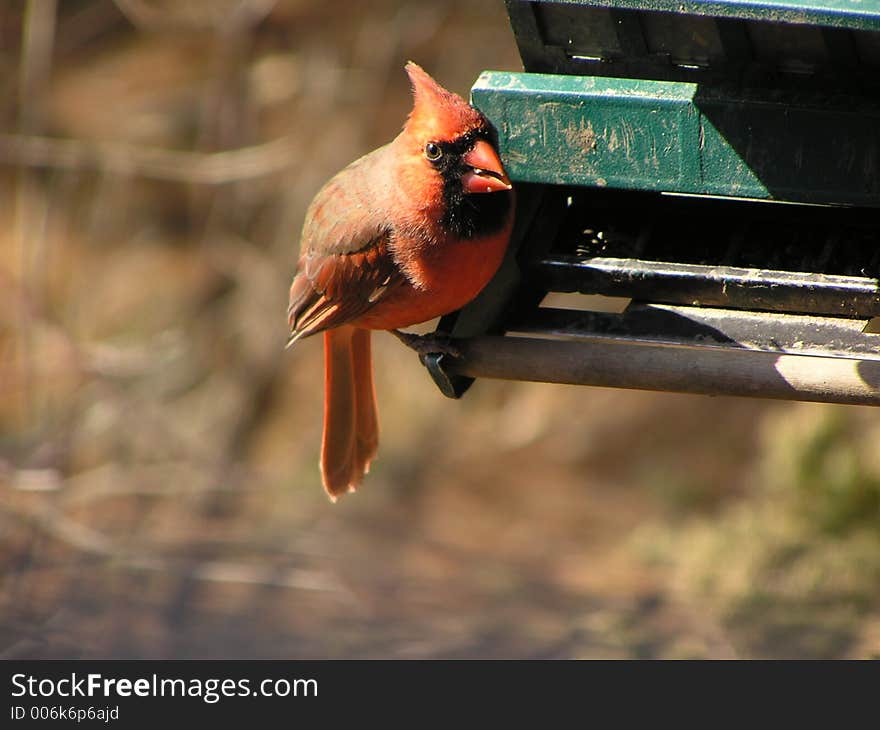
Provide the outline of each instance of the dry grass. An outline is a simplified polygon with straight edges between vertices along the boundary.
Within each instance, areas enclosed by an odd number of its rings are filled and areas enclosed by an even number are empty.
[[[23,657],[394,657],[872,656],[880,652],[877,417],[873,411],[523,384],[479,383],[461,403],[442,399],[416,361],[390,338],[378,337],[376,358],[384,440],[380,459],[361,493],[333,507],[320,492],[316,464],[320,425],[320,346],[309,340],[284,354],[286,292],[305,204],[330,173],[395,134],[410,104],[402,63],[413,57],[449,86],[464,93],[480,69],[519,67],[501,2],[384,1],[346,6],[302,0],[241,0],[185,4],[138,0],[33,0],[0,9],[0,200],[0,459],[0,652]]]

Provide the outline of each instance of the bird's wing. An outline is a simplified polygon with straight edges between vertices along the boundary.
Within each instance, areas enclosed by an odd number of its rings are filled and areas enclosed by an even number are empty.
[[[302,252],[290,293],[289,320],[291,345],[296,340],[351,321],[368,310],[395,288],[405,282],[405,277],[391,255],[389,245],[392,235],[386,212],[376,202],[387,198],[386,175],[379,174],[386,162],[386,146],[359,159],[329,181],[318,193],[307,211],[302,240]]]
[[[351,321],[370,309],[390,291],[405,282],[405,278],[387,250],[389,233],[382,233],[360,250],[342,253],[305,252],[300,260],[298,272],[291,287],[288,313],[290,328],[289,345],[302,338]]]

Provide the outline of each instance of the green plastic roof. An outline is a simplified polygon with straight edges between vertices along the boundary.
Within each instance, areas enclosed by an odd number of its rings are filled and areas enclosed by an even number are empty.
[[[540,2],[552,2],[621,9],[670,12],[761,21],[807,24],[876,31],[880,32],[880,0],[569,0],[536,0]]]

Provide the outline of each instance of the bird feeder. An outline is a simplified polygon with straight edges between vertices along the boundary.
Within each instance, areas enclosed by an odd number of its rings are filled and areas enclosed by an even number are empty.
[[[460,357],[430,354],[422,360],[444,395],[458,397],[479,377],[861,404],[880,403],[880,0],[565,0],[507,0],[508,14],[526,72],[484,72],[472,87],[472,101],[498,128],[501,154],[518,194],[516,227],[508,256],[497,276],[473,303],[441,320],[438,330],[454,337]]]

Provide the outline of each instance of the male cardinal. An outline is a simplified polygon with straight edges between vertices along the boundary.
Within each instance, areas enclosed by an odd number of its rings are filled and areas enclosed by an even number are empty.
[[[412,346],[418,337],[396,331],[458,309],[476,296],[498,269],[508,244],[513,222],[514,192],[497,153],[497,135],[487,118],[457,95],[442,88],[421,67],[410,61],[405,68],[413,87],[414,106],[401,132],[394,140],[353,162],[324,185],[307,209],[302,235],[300,258],[290,291],[289,310],[290,342],[324,331],[325,395],[321,467],[323,485],[331,499],[358,487],[378,449],[378,423],[371,360],[371,330],[390,330]]]

